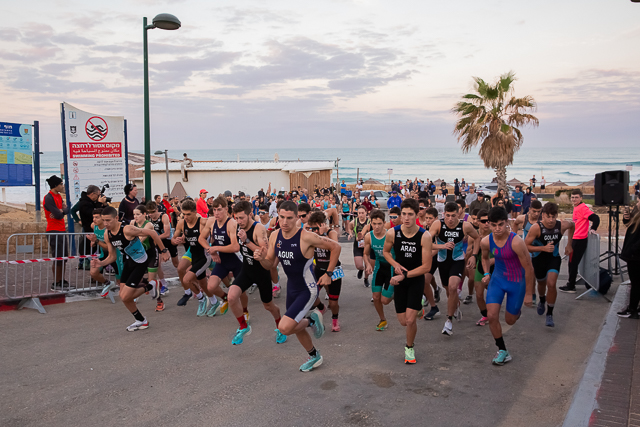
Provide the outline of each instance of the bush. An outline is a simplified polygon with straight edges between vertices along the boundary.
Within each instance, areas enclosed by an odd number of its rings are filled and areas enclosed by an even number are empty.
[[[572,189],[564,189],[562,190],[556,190],[555,193],[555,198],[560,197],[561,194],[566,194],[570,200]]]

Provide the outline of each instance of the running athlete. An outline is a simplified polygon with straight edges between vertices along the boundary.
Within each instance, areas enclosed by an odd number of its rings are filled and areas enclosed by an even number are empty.
[[[171,233],[170,220],[168,215],[159,211],[158,206],[155,202],[149,202],[146,204],[147,216],[154,229],[161,239],[164,245],[169,251],[173,265],[177,268],[179,264],[177,247],[171,243]],[[164,311],[164,304],[161,298],[163,296],[168,292],[167,285],[161,262],[158,266],[157,274],[161,287],[160,297],[157,302],[156,311]]]
[[[430,306],[430,311],[424,315],[425,320],[431,320],[440,315],[438,306],[437,305],[440,299],[440,289],[435,280],[434,274],[438,267],[437,250],[432,250],[432,260],[430,270],[425,275],[425,281],[424,294]],[[439,214],[436,208],[432,207],[426,208],[425,219],[425,229],[429,229],[438,217]]]
[[[417,225],[421,227],[426,230],[430,227],[425,223],[427,222],[426,217],[426,212],[429,207],[429,201],[425,199],[419,199],[418,201],[419,205],[419,209],[420,209],[417,217],[416,220]]]
[[[414,341],[417,331],[417,325],[416,321],[419,313],[423,315],[422,302],[425,279],[424,275],[430,270],[432,254],[432,241],[430,233],[416,225],[416,217],[420,207],[416,199],[405,199],[400,205],[402,224],[387,231],[383,252],[385,260],[392,265],[395,270],[390,282],[394,287],[394,297],[396,313],[399,321],[406,329],[405,363],[410,364],[416,363],[414,347]]]
[[[276,298],[280,297],[281,287],[279,284],[278,263],[276,259],[275,265],[274,265],[270,272],[272,283],[272,289],[273,297]],[[277,214],[279,207],[284,200],[279,200],[276,205],[275,216],[271,219],[269,224],[267,228],[267,237],[269,238],[274,231],[279,229],[280,227]]]
[[[102,219],[102,208],[96,208],[93,212],[93,222],[90,227],[94,230],[94,234],[87,236],[90,241],[97,244],[99,259],[102,262],[108,255],[108,245],[105,243],[104,236],[106,228]],[[118,254],[116,260],[111,266],[115,273],[115,283],[106,279],[102,273],[103,268],[91,267],[90,272],[91,278],[97,282],[102,284],[103,287],[100,293],[102,298],[106,298],[110,291],[120,284],[120,273],[122,270],[122,256]]]
[[[542,208],[542,203],[538,200],[533,200],[531,203],[530,208],[527,214],[519,215],[516,219],[513,224],[513,232],[517,233],[521,228],[523,231],[522,236],[523,240],[526,239],[528,233],[532,225],[539,221],[540,215]]]
[[[468,288],[468,294],[463,301],[465,305],[473,303],[473,296],[475,288],[475,280],[476,266],[479,258],[474,260],[475,263],[472,268],[466,268],[458,291],[460,296],[463,287],[464,277],[466,276],[468,280],[467,282]],[[479,227],[477,217],[478,208],[477,208],[468,214],[464,214],[464,200],[458,200],[456,201],[461,207],[460,215],[465,215],[464,220],[468,222],[479,232]],[[470,238],[466,235],[463,245],[463,249],[465,252],[465,265],[467,265],[469,259],[472,254],[473,246],[468,245]]]
[[[385,223],[385,229],[388,230],[393,228],[399,225],[401,225],[402,221],[401,216],[400,217],[401,212],[400,207],[396,206],[393,206],[389,211],[389,219],[390,219],[389,223]]]
[[[220,314],[225,314],[228,308],[228,304],[221,305],[214,293],[208,290],[206,280],[206,271],[211,262],[211,257],[206,248],[209,244],[203,245],[199,241],[205,229],[207,220],[198,215],[196,203],[191,200],[187,200],[182,203],[182,212],[184,219],[180,220],[177,224],[172,243],[176,244],[186,244],[188,247],[188,253],[190,266],[183,279],[184,285],[188,286],[199,302],[197,313],[198,317],[206,316],[212,317],[216,315],[216,311],[220,306]],[[181,264],[186,259],[183,257]]]
[[[300,366],[300,371],[307,372],[321,365],[323,361],[321,354],[315,348],[306,328],[311,327],[316,338],[320,338],[324,333],[322,314],[316,309],[309,311],[316,301],[318,293],[317,286],[327,286],[331,284],[333,273],[339,259],[341,248],[339,244],[331,239],[319,236],[296,226],[297,218],[297,205],[292,201],[283,202],[278,213],[281,229],[270,236],[267,250],[258,247],[254,252],[254,259],[260,261],[265,269],[271,269],[275,263],[276,257],[280,262],[288,278],[286,302],[287,311],[281,320],[278,329],[282,334],[287,335],[295,334],[301,344],[309,355],[307,361]],[[326,272],[316,284],[311,268],[315,248],[330,250],[330,260]]]
[[[228,297],[229,305],[238,322],[239,326],[232,341],[233,346],[242,344],[245,336],[251,334],[251,327],[247,323],[240,298],[242,294],[254,284],[256,284],[260,294],[260,298],[266,310],[272,314],[276,324],[276,344],[284,343],[287,338],[277,329],[281,319],[280,310],[272,299],[272,288],[269,273],[261,264],[254,259],[254,251],[258,248],[266,249],[268,241],[265,229],[263,225],[251,219],[252,205],[246,201],[239,201],[234,205],[233,212],[238,225],[237,237],[240,245],[243,258],[243,264],[240,273],[229,287]]]
[[[506,293],[506,305],[505,320],[508,325],[513,325],[520,318],[523,301],[526,306],[532,306],[531,297],[535,283],[534,272],[529,253],[523,240],[514,233],[509,231],[508,220],[508,214],[504,208],[494,207],[489,211],[488,218],[492,232],[489,236],[483,238],[481,244],[483,268],[485,272],[482,280],[484,284],[488,285],[486,299],[490,330],[498,347],[498,351],[491,363],[501,366],[513,359],[506,348],[502,334],[502,329],[499,319],[500,310]],[[495,263],[494,272],[490,274],[490,254],[494,255]]]
[[[149,283],[154,286],[154,298],[157,302],[156,311],[163,311],[157,309],[161,306],[165,308],[161,298],[161,284],[156,279],[159,263],[159,253],[154,243],[149,239],[145,237],[139,237],[147,254],[148,260],[147,271]],[[134,217],[130,225],[140,228],[150,229],[155,231],[153,224],[147,219],[147,211],[145,205],[139,205],[133,210]]]
[[[531,227],[525,241],[528,249],[532,254],[532,262],[536,278],[538,283],[539,301],[537,305],[537,313],[543,316],[545,312],[545,301],[547,305],[546,326],[554,327],[553,313],[557,295],[556,284],[562,261],[559,251],[560,242],[564,233],[568,230],[568,243],[564,252],[568,257],[572,251],[573,236],[575,229],[575,224],[571,221],[561,221],[557,219],[558,213],[558,205],[552,202],[547,202],[542,209],[540,221]]]
[[[458,294],[458,288],[461,281],[465,267],[465,253],[463,249],[463,241],[466,235],[474,239],[473,251],[468,260],[467,267],[475,265],[479,248],[478,233],[472,225],[459,219],[459,209],[458,204],[449,201],[444,208],[444,218],[434,222],[430,228],[431,235],[435,236],[437,243],[432,246],[438,250],[438,268],[442,284],[447,290],[448,301],[447,308],[447,318],[442,333],[448,336],[452,336],[452,320],[454,315],[459,322],[462,316]]]
[[[355,237],[354,241],[353,250],[354,262],[358,271],[357,275],[358,279],[362,279],[365,268],[364,267],[363,257],[364,247],[364,237],[366,233],[363,229],[369,225],[370,220],[367,217],[367,210],[362,206],[357,209],[357,215],[353,222],[353,228],[349,228],[349,234],[348,238],[349,240]],[[369,288],[368,274],[364,274],[364,286]]]
[[[372,288],[374,306],[379,316],[380,320],[376,327],[376,331],[382,331],[386,329],[388,325],[384,312],[384,305],[388,305],[393,300],[394,287],[389,285],[392,276],[391,265],[385,260],[383,251],[386,236],[385,223],[385,213],[375,208],[371,213],[370,218],[372,230],[365,235],[365,242],[363,256],[366,266],[366,270],[368,275],[372,274]],[[375,264],[373,268],[371,264],[372,260]]]
[[[123,255],[123,268],[121,272],[121,282],[125,285],[120,288],[120,298],[127,309],[131,312],[135,319],[134,323],[127,327],[127,331],[134,331],[149,328],[149,321],[140,313],[134,300],[146,292],[155,290],[151,283],[143,287],[140,284],[147,270],[148,256],[139,238],[144,237],[151,238],[161,251],[161,259],[166,262],[169,258],[168,250],[164,246],[155,231],[144,228],[137,228],[133,226],[121,224],[117,219],[118,213],[114,207],[105,207],[102,212],[102,218],[107,231],[104,236],[108,249],[108,256],[103,260],[93,259],[91,263],[94,268],[104,267],[116,261],[117,257],[116,251]]]
[[[224,197],[218,196],[212,203],[213,217],[209,218],[199,238],[199,243],[209,254],[212,260],[216,263],[209,278],[207,287],[209,292],[226,300],[226,296],[219,284],[232,273],[234,278],[239,276],[242,266],[242,256],[240,252],[240,246],[237,239],[237,222],[229,216],[227,201]],[[240,299],[246,320],[249,321],[248,304],[248,296],[243,292]],[[208,244],[211,239],[211,245]]]
[[[476,296],[476,302],[481,314],[481,318],[476,323],[477,326],[485,326],[488,322],[488,316],[485,295],[486,285],[482,280],[485,272],[483,267],[481,251],[482,252],[481,248],[476,266],[474,270],[474,284]],[[491,233],[491,229],[488,220],[488,211],[484,209],[478,211],[475,208],[476,216],[479,226],[479,237],[480,241]],[[495,261],[491,252],[489,255],[491,268],[490,273],[493,273]]]
[[[339,305],[338,301],[341,289],[342,281],[344,274],[339,260],[333,271],[332,280],[330,284],[324,287],[329,300],[329,305],[332,315],[332,332],[340,332],[340,326],[338,318],[339,314]],[[334,230],[328,228],[326,223],[327,219],[323,212],[317,211],[311,214],[308,220],[308,230],[320,236],[328,238],[338,243],[338,233]],[[326,272],[330,263],[331,255],[330,251],[317,247],[314,252],[314,276],[317,283]],[[319,286],[318,292],[321,290]]]

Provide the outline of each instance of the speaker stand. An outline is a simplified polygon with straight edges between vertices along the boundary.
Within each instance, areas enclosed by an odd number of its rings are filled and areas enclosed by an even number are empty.
[[[621,267],[619,241],[619,222],[620,206],[616,204],[614,212],[614,206],[609,206],[608,217],[609,224],[608,225],[608,249],[600,255],[600,262],[607,261],[608,263],[608,270],[612,276],[619,275],[622,281],[624,282],[624,274]],[[615,236],[615,243],[612,241]],[[613,267],[612,264],[612,259],[613,261]]]

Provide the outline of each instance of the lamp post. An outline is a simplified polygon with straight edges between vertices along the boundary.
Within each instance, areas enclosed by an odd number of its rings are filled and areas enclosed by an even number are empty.
[[[171,192],[170,187],[170,183],[168,165],[168,150],[165,149],[164,151],[155,151],[154,155],[160,155],[164,154],[165,158],[165,168],[166,172],[167,188],[167,193],[170,197]]]
[[[145,200],[152,200],[151,186],[150,155],[150,135],[149,112],[149,89],[148,66],[148,53],[147,30],[157,28],[168,30],[178,30],[181,26],[181,22],[173,15],[165,13],[161,13],[154,17],[151,25],[147,25],[147,18],[143,17],[143,54],[144,76],[144,122],[145,144]]]

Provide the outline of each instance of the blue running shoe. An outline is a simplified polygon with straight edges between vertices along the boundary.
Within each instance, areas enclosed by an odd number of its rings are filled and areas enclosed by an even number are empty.
[[[314,356],[309,356],[309,357],[306,362],[301,365],[300,367],[300,371],[304,372],[308,372],[318,367],[322,364],[323,360],[323,358],[317,350],[316,351],[316,355]]]
[[[217,314],[217,310],[220,306],[222,303],[220,299],[217,299],[216,303],[214,304],[210,304],[210,306],[206,313],[207,316],[209,317],[213,317]]]
[[[315,309],[310,312],[309,317],[313,324],[310,326],[313,331],[315,338],[321,338],[325,331],[323,323],[323,319],[322,314],[319,310]]]
[[[243,337],[251,334],[251,326],[246,327],[248,328],[242,329],[237,329],[236,333],[233,339],[232,340],[232,344],[235,345],[239,345],[243,343]]]
[[[548,327],[554,327],[555,325],[554,326],[553,316],[551,315],[547,315],[546,317],[546,321],[545,325]]]
[[[280,329],[275,329],[276,335],[276,343],[279,344],[285,343],[287,340],[287,336],[283,334],[278,330]]]
[[[512,360],[512,358],[507,350],[499,350],[496,355],[492,361],[493,364],[496,365],[501,366],[508,362]]]
[[[197,312],[197,316],[200,317],[205,316],[208,310],[210,304],[209,299],[205,296],[199,300],[199,303]]]
[[[169,292],[169,288],[164,285],[162,285],[161,290],[161,296],[164,296],[168,294]]]
[[[545,304],[543,301],[539,301],[537,305],[537,314],[540,315],[544,315],[545,311]]]

